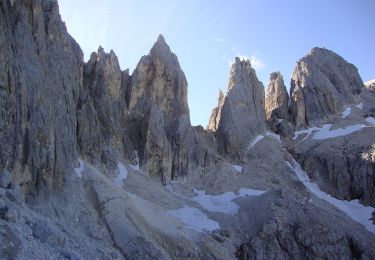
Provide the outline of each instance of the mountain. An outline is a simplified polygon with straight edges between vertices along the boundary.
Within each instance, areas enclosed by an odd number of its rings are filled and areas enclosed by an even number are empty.
[[[107,52],[100,46],[85,63],[80,47],[69,34],[59,14],[57,0],[2,0],[0,4],[0,140],[0,258],[11,259],[287,259],[375,259],[375,147],[375,95],[371,83],[363,83],[356,68],[334,52],[323,48],[314,48],[298,62],[293,74],[289,96],[283,77],[279,72],[271,73],[266,96],[264,89],[249,61],[236,58],[230,71],[226,93],[219,91],[218,104],[213,110],[207,128],[191,125],[187,98],[188,84],[177,58],[161,34],[148,54],[142,57],[133,73],[121,69],[114,51]]]

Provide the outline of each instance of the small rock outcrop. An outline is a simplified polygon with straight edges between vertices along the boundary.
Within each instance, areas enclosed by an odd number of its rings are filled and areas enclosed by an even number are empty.
[[[297,62],[297,65],[293,73],[291,83],[291,110],[293,122],[297,129],[315,125],[328,119],[342,112],[344,105],[358,102],[360,94],[364,86],[361,77],[359,76],[357,68],[332,51],[322,48],[313,48],[309,54]]]
[[[232,66],[228,83],[227,92],[224,97],[219,98],[219,104],[214,110],[209,121],[208,129],[214,131],[218,144],[218,149],[220,153],[235,161],[239,161],[244,157],[247,147],[251,140],[266,129],[264,101],[264,89],[263,85],[258,79],[254,70],[251,66],[250,61],[237,58]]]

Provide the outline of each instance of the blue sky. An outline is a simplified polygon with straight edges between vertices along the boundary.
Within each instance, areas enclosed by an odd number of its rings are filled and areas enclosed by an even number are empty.
[[[96,51],[100,44],[108,53],[112,48],[118,57],[122,69],[130,68],[130,73],[135,68],[141,56],[147,54],[160,33],[164,35],[173,52],[178,56],[182,68],[186,75],[189,85],[188,95],[192,125],[206,125],[212,109],[215,105],[219,87],[225,92],[231,61],[237,56],[248,57],[256,71],[259,78],[267,88],[270,72],[279,71],[283,74],[288,91],[290,86],[290,78],[296,62],[315,46],[328,48],[336,52],[358,67],[361,78],[365,81],[375,78],[375,0],[317,0],[311,1],[289,0],[282,1],[240,0],[225,1],[221,0],[163,0],[159,1],[143,0],[104,0],[100,1],[84,0],[59,0],[62,19],[66,22],[69,33],[77,40],[85,54],[85,61],[89,58],[91,52]]]

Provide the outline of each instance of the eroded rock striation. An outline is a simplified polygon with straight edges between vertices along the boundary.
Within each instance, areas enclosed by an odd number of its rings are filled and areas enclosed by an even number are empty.
[[[240,161],[246,153],[247,147],[252,139],[267,129],[265,121],[264,94],[264,89],[263,85],[258,79],[254,70],[251,66],[250,61],[237,58],[232,66],[228,82],[227,92],[224,97],[219,98],[219,104],[214,110],[209,121],[208,129],[215,132],[218,145],[218,152],[234,161]]]
[[[181,69],[176,55],[172,53],[161,34],[148,55],[141,59],[131,78],[128,97],[130,117],[129,130],[130,137],[136,148],[142,165],[152,176],[161,177],[163,183],[167,183],[171,180],[180,176],[188,177],[188,172],[192,177],[198,172],[206,171],[213,166],[210,162],[217,160],[217,156],[206,143],[203,136],[194,130],[190,123],[189,110],[187,100],[187,82],[184,74]]]
[[[314,125],[330,118],[342,112],[345,104],[351,104],[359,101],[359,95],[364,87],[361,77],[359,76],[357,68],[332,51],[322,48],[313,48],[309,54],[298,61],[292,76],[291,85],[291,110],[293,122],[297,129]]]
[[[367,128],[362,131],[354,133],[348,136],[333,138],[319,142],[319,141],[308,144],[297,145],[295,150],[296,155],[303,164],[304,168],[309,174],[314,181],[323,190],[335,197],[344,200],[353,200],[357,199],[367,205],[375,206],[375,156],[374,158],[375,151],[373,142],[370,140],[375,140],[375,131],[371,128]]]
[[[292,135],[293,129],[290,123],[289,104],[289,96],[285,86],[283,77],[280,72],[274,72],[270,74],[270,81],[268,86],[267,93],[265,100],[266,119],[271,130],[276,133],[284,137]]]
[[[288,106],[289,96],[285,86],[283,77],[280,72],[273,72],[270,76],[270,82],[268,86],[267,93],[265,100],[266,117],[268,121],[272,118],[289,120]]]
[[[314,182],[324,191],[340,199],[358,199],[366,205],[374,205],[374,138],[372,94],[353,106],[348,118],[337,123],[334,127],[348,126],[356,120],[367,126],[345,137],[330,136],[321,141],[311,138],[315,134],[310,128],[302,138],[280,138],[267,130],[264,90],[249,62],[237,58],[231,70],[226,94],[219,92],[218,105],[213,111],[207,130],[191,126],[187,98],[187,82],[176,57],[161,35],[147,56],[143,56],[133,74],[121,70],[114,51],[107,53],[100,47],[85,64],[79,46],[69,35],[60,18],[56,0],[2,0],[0,7],[0,258],[11,259],[218,259],[307,258],[374,259],[375,229],[369,221],[375,213],[353,209],[359,219],[343,212],[330,200],[309,188],[310,181],[294,159],[299,161]],[[298,108],[300,128],[340,114],[339,108],[356,102],[361,87],[354,68],[329,51],[315,48],[309,56],[302,59],[296,71],[294,91],[295,103],[291,108]],[[281,121],[289,125],[288,99],[282,77],[279,73],[273,73],[266,104],[268,124],[275,133],[270,120]],[[337,110],[329,110],[329,94],[334,98],[339,97]],[[322,104],[317,112],[315,104]]]
[[[126,126],[127,108],[126,95],[130,77],[128,70],[121,71],[116,54],[112,51],[108,54],[100,47],[97,53],[92,53],[90,59],[83,67],[83,85],[81,89],[77,106],[77,141],[80,152],[89,160],[93,162],[102,162],[107,166],[112,169],[116,168],[118,158],[126,158],[135,159],[135,155],[132,144],[129,139]]]
[[[60,18],[57,1],[1,1],[0,8],[0,108],[1,113],[0,128],[0,140],[1,144],[0,159],[0,168],[7,169],[12,172],[13,180],[29,190],[36,186],[47,186],[52,189],[59,187],[63,184],[65,171],[77,159],[76,138],[76,104],[78,100],[82,81],[82,59],[83,55],[79,46],[68,33]]]

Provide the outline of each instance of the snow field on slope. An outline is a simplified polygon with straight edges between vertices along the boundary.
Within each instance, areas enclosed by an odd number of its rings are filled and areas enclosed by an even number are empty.
[[[365,206],[361,204],[358,200],[354,200],[350,201],[342,200],[337,199],[326,193],[320,190],[317,184],[311,182],[307,174],[296,161],[294,161],[295,167],[292,167],[289,162],[286,162],[289,167],[295,172],[298,178],[305,186],[310,192],[314,194],[319,198],[324,200],[334,206],[340,210],[345,213],[355,221],[361,224],[369,231],[375,234],[375,226],[372,222],[371,218],[372,216],[372,212],[375,211],[375,208],[369,206]]]

